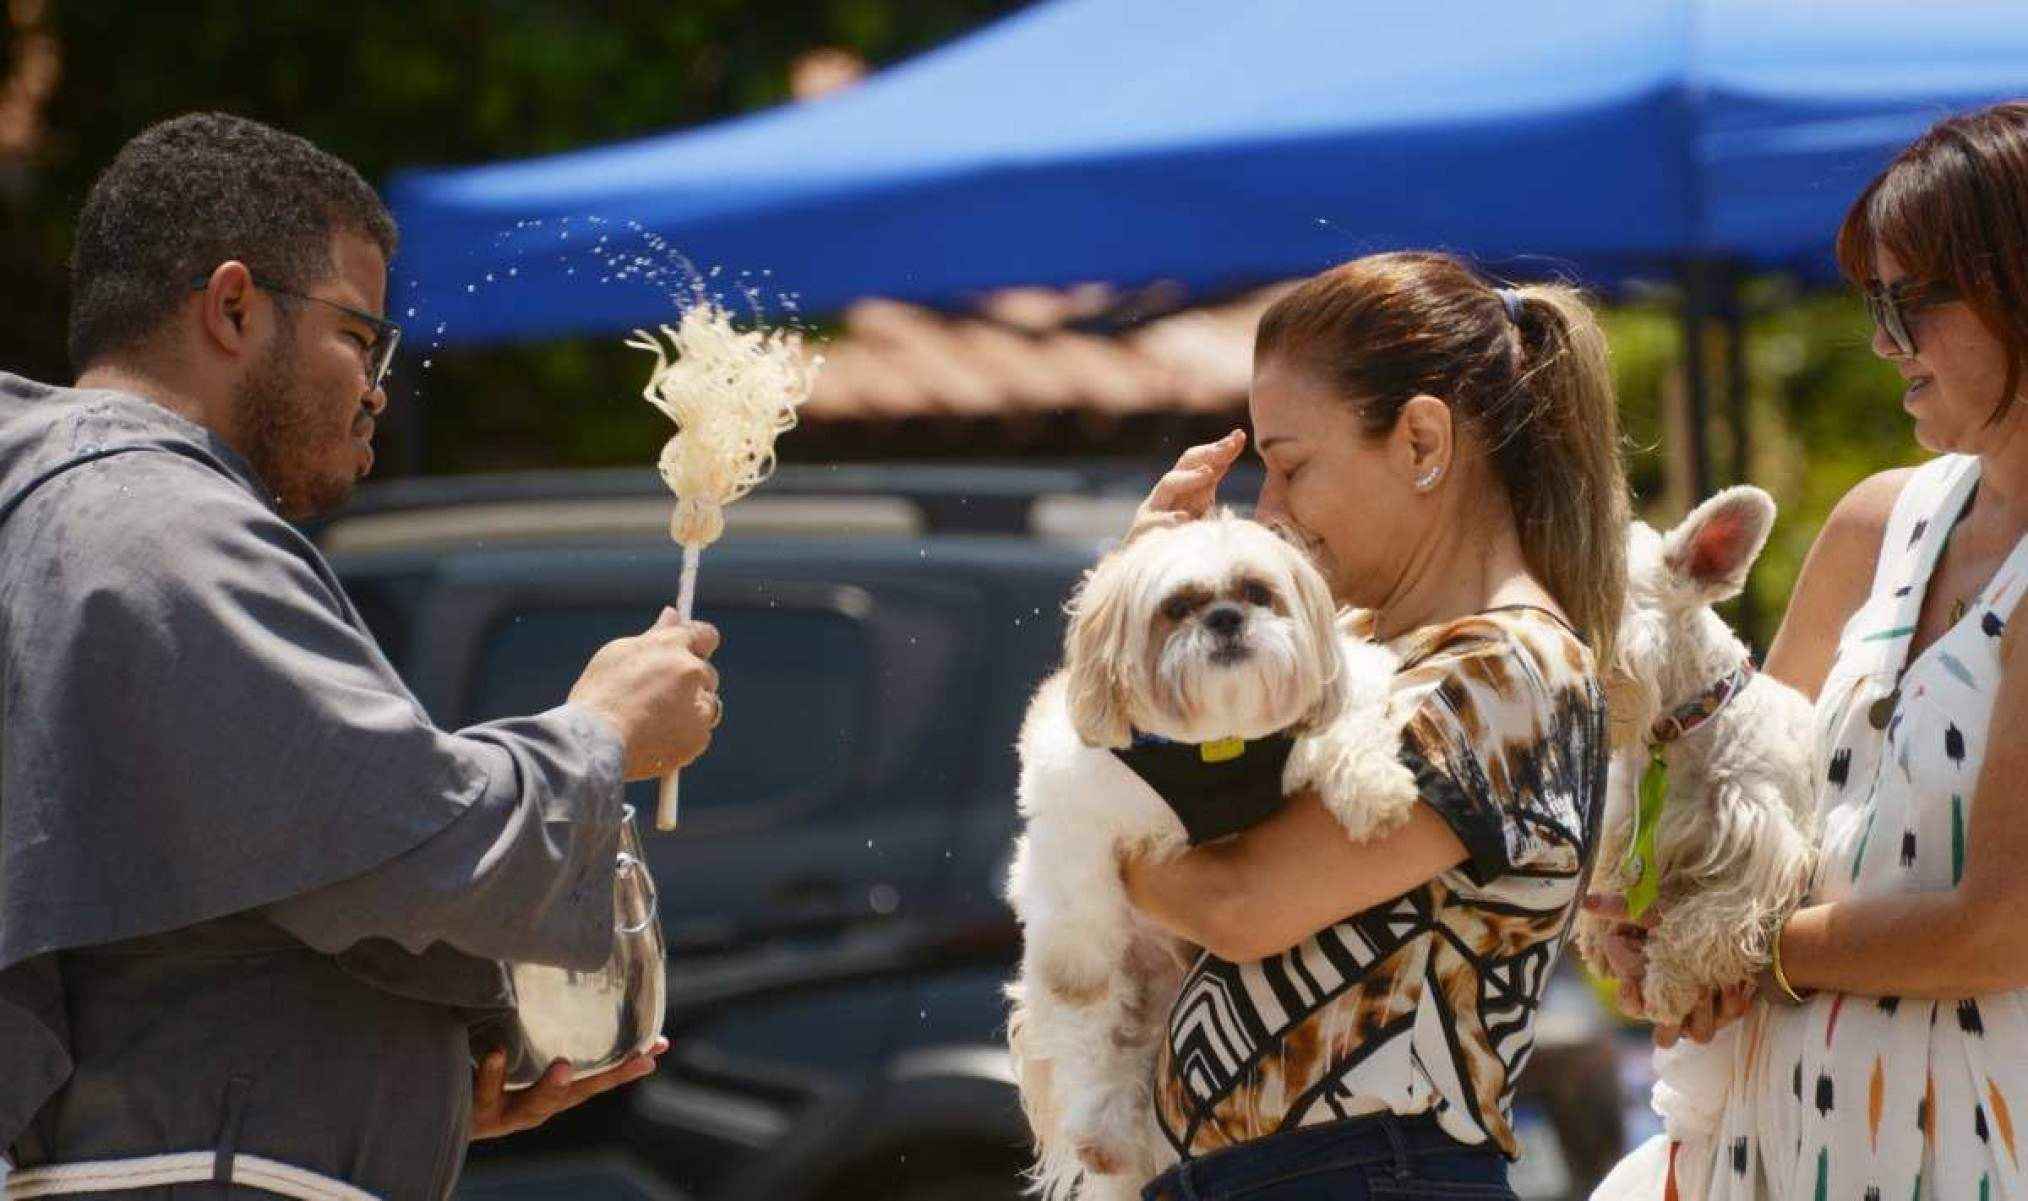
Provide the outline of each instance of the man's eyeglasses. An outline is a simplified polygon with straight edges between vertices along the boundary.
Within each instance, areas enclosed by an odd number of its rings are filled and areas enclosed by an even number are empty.
[[[1918,353],[1908,318],[1924,309],[1952,302],[1960,298],[1955,289],[1944,283],[1910,285],[1902,281],[1888,286],[1872,280],[1864,289],[1863,296],[1868,312],[1878,329],[1884,331],[1902,356],[1911,357]]]
[[[257,278],[252,281],[255,286],[276,294],[326,305],[350,316],[374,330],[374,338],[366,349],[369,390],[379,390],[390,368],[401,337],[401,328],[393,322],[341,303],[264,283]],[[194,281],[192,290],[202,290],[210,283],[208,275]]]

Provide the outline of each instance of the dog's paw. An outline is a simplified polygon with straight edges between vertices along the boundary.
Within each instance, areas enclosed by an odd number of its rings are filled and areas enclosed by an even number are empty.
[[[1353,841],[1367,841],[1386,835],[1407,822],[1418,798],[1414,774],[1401,764],[1396,754],[1397,742],[1376,725],[1343,722],[1300,743],[1286,782],[1291,789],[1311,788]]]
[[[1406,824],[1413,811],[1412,805],[1351,805],[1333,809],[1333,813],[1349,838],[1355,842],[1370,842],[1389,835]]]
[[[1571,940],[1583,962],[1594,972],[1610,977],[1611,963],[1606,951],[1607,943],[1613,929],[1614,923],[1581,910],[1576,916]]]
[[[1643,1019],[1659,1025],[1679,1025],[1710,992],[1710,986],[1669,973],[1652,963],[1642,982]]]

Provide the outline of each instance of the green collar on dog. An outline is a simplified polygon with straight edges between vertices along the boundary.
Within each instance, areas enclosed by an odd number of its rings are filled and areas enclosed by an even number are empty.
[[[1635,880],[1626,890],[1625,898],[1629,915],[1638,920],[1659,896],[1659,872],[1655,845],[1659,821],[1666,806],[1668,793],[1666,747],[1708,721],[1740,694],[1755,672],[1751,660],[1746,660],[1703,692],[1654,723],[1650,733],[1650,758],[1639,784],[1634,831],[1621,872]]]
[[[1659,872],[1657,867],[1655,841],[1659,820],[1667,800],[1667,772],[1666,761],[1657,747],[1652,753],[1639,784],[1635,831],[1629,846],[1624,871],[1634,876],[1634,882],[1626,889],[1625,898],[1629,916],[1639,919],[1659,895]]]

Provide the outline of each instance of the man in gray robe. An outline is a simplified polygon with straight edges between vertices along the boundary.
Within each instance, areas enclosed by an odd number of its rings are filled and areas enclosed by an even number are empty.
[[[711,629],[662,617],[649,632],[605,646],[556,709],[455,732],[436,729],[381,654],[323,558],[287,521],[337,504],[366,471],[393,329],[381,316],[395,229],[379,198],[349,167],[298,138],[236,118],[202,114],[159,124],[130,142],[94,186],[81,215],[73,264],[72,389],[0,374],[0,1144],[21,1172],[70,1194],[259,1196],[289,1188],[249,1185],[256,1156],[304,1174],[309,1194],[441,1199],[453,1187],[469,1136],[524,1126],[593,1091],[646,1073],[647,1058],[575,1087],[552,1076],[508,1103],[492,1063],[475,1102],[470,1032],[508,1006],[501,960],[596,969],[610,953],[621,784],[672,770],[702,752],[719,717]],[[153,1186],[133,1163],[199,1152],[213,1184]]]

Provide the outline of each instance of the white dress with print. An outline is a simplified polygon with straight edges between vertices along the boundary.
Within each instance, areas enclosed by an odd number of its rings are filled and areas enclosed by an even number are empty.
[[[1996,1201],[2028,1197],[2018,1122],[2028,1101],[2028,991],[2012,991],[1956,1002],[1820,993],[1801,1008],[1756,1007],[1741,1029],[1738,1102],[1730,1105],[1709,1177],[1713,1201],[1769,1197],[1776,1201]],[[1962,618],[1910,663],[1908,652],[1931,572],[1978,479],[1976,459],[1949,455],[1923,466],[1910,478],[1889,521],[1871,597],[1847,624],[1816,707],[1821,859],[1809,901],[1952,889],[1964,875],[1971,812],[1999,681],[2001,636],[2028,584],[2028,538],[2017,547]]]

